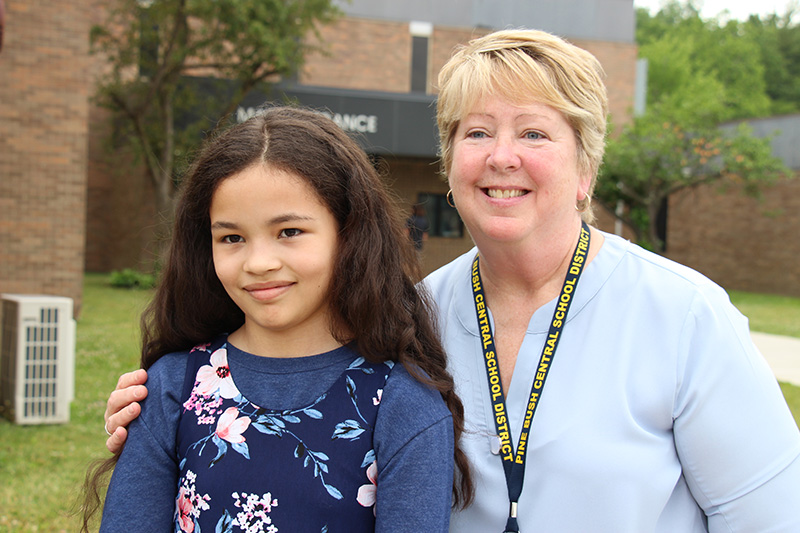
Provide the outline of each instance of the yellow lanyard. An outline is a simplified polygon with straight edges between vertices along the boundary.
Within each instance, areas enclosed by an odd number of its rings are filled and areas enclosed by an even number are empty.
[[[474,300],[493,410],[495,426],[501,442],[500,453],[503,463],[510,501],[510,510],[505,532],[519,532],[517,521],[517,504],[523,488],[526,454],[530,428],[565,324],[568,311],[587,258],[590,241],[590,231],[588,225],[584,222],[581,229],[581,234],[560,293],[549,329],[548,337],[543,348],[531,390],[517,449],[515,454],[510,436],[510,428],[491,327],[479,270],[479,254],[474,258],[471,275]]]

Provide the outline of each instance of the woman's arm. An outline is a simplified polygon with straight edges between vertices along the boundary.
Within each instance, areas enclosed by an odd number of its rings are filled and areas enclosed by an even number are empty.
[[[684,359],[679,389],[676,396],[674,418],[674,439],[686,480],[694,497],[707,514],[709,531],[800,531],[800,434],[771,370],[752,343],[746,321],[721,295],[717,301],[713,294],[696,298],[688,316],[682,337]]]
[[[110,394],[104,416],[106,432],[110,435],[105,445],[111,453],[115,453],[123,447],[127,437],[127,426],[141,413],[141,405],[137,402],[145,399],[148,393],[148,389],[144,384],[147,380],[147,372],[141,369],[121,375],[119,379],[115,390]]]

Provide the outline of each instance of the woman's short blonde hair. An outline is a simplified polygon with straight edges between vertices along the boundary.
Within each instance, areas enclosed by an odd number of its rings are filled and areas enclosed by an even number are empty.
[[[442,171],[448,175],[452,164],[452,142],[460,122],[471,110],[479,99],[486,95],[495,95],[518,105],[537,103],[548,105],[561,112],[575,132],[578,149],[577,159],[580,170],[592,174],[589,197],[593,191],[597,174],[604,153],[608,109],[607,92],[603,81],[605,74],[599,62],[592,54],[549,33],[533,30],[505,30],[492,33],[474,40],[459,48],[441,70],[438,79],[437,123],[439,128]],[[584,218],[592,216],[588,205]]]

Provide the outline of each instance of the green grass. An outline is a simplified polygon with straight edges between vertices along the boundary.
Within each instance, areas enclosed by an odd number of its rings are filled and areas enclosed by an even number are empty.
[[[75,399],[72,404],[69,424],[29,426],[11,424],[5,418],[0,421],[0,532],[73,532],[78,530],[77,521],[69,513],[77,499],[86,469],[91,460],[108,456],[104,446],[106,436],[101,425],[105,402],[119,375],[138,366],[138,318],[150,292],[113,289],[107,286],[108,276],[86,275],[83,308],[77,327],[75,382]]]
[[[785,383],[780,383],[784,396],[798,426],[800,428],[800,387]]]
[[[740,311],[750,319],[750,327],[752,331],[782,335],[786,335],[800,338],[800,298],[784,296],[728,291],[732,301]]]
[[[107,457],[102,421],[105,402],[119,375],[138,366],[138,319],[151,291],[113,289],[108,284],[109,276],[88,273],[85,280],[83,308],[77,331],[76,360],[76,396],[72,406],[70,423],[66,425],[18,426],[0,418],[0,532],[73,532],[78,530],[77,518],[69,514],[78,498],[87,466],[94,459]],[[751,320],[752,329],[760,331],[800,336],[800,299],[742,293],[731,293],[732,300]],[[799,426],[800,424],[800,387],[780,384]]]

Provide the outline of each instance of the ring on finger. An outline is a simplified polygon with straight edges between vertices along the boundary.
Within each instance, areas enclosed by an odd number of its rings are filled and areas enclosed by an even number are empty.
[[[112,436],[112,435],[111,431],[110,433],[107,427],[107,421],[105,421],[104,425],[104,429],[108,436]]]

